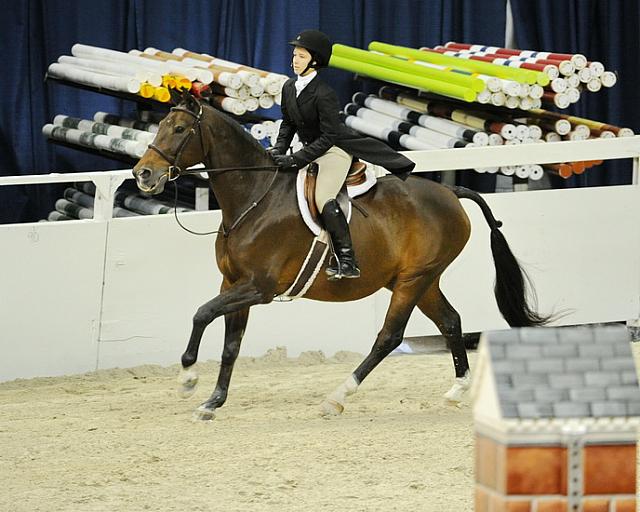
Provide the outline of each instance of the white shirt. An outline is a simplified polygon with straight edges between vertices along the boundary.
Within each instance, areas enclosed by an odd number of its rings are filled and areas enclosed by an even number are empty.
[[[298,97],[302,91],[317,75],[317,71],[313,71],[313,72],[305,76],[299,76],[294,84],[296,89],[296,97]]]

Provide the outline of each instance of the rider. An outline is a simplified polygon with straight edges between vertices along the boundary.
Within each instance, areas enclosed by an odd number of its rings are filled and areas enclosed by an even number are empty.
[[[290,43],[293,47],[292,68],[298,79],[290,79],[283,85],[281,107],[283,118],[275,146],[270,150],[277,165],[289,169],[299,169],[312,162],[318,163],[315,200],[325,227],[331,238],[337,261],[329,265],[326,272],[330,280],[343,278],[358,278],[360,273],[353,250],[348,223],[336,199],[355,156],[384,167],[405,181],[415,165],[412,161],[394,151],[382,141],[361,135],[343,124],[338,117],[340,108],[336,92],[317,76],[317,70],[328,65],[332,51],[332,44],[327,35],[317,30],[304,30]],[[293,154],[286,154],[296,131],[304,147]]]

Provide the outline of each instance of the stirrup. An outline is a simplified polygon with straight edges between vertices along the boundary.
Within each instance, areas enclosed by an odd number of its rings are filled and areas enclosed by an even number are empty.
[[[336,259],[336,264],[335,266],[330,263],[325,272],[327,275],[329,281],[339,280],[344,278],[348,279],[352,279],[359,278],[361,273],[355,262],[350,263],[342,262]]]

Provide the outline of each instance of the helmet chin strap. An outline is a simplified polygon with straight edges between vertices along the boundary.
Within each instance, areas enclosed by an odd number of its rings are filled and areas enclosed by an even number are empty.
[[[304,76],[307,72],[310,69],[314,69],[315,71],[315,67],[312,66],[313,62],[310,62],[305,68],[301,74],[300,75],[300,76]]]

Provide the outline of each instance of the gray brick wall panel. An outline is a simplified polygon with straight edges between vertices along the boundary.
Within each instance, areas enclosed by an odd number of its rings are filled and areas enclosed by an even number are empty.
[[[600,371],[596,372],[587,372],[584,374],[585,384],[591,387],[600,387],[604,388],[613,385],[618,385],[621,381],[621,377],[619,373],[613,372],[609,372]]]
[[[577,389],[585,386],[585,380],[582,374],[578,373],[564,373],[562,374],[557,374],[549,375],[549,383],[552,388],[557,389]]]
[[[553,405],[554,415],[561,418],[576,417],[576,418],[589,416],[590,410],[589,404],[584,403],[566,402],[560,402]]]
[[[508,359],[514,360],[527,359],[533,359],[540,358],[542,354],[541,346],[537,345],[532,345],[519,344],[517,345],[507,345],[505,348],[506,355],[504,356]]]
[[[565,371],[564,360],[559,358],[549,359],[530,360],[526,361],[526,368],[528,373],[544,373],[548,374],[553,373],[559,373]]]
[[[547,345],[541,347],[543,357],[549,357],[553,358],[558,357],[566,358],[571,357],[578,357],[578,349],[577,345],[570,343],[561,343],[557,345]]]
[[[565,360],[566,370],[569,372],[577,372],[596,371],[601,369],[600,363],[600,359],[596,358],[576,358],[574,359],[569,359]]]
[[[519,329],[520,335],[520,339],[522,343],[547,344],[554,344],[558,343],[558,337],[556,329],[534,327],[536,328],[525,328]]]
[[[569,390],[569,400],[577,402],[586,402],[603,401],[607,398],[606,394],[606,390],[602,388],[581,388],[579,389],[573,389]]]
[[[627,329],[623,326],[604,327],[563,328],[529,328],[494,331],[485,334],[503,418],[540,418],[555,417],[563,418],[640,416],[640,389]]]
[[[500,404],[502,415],[503,417],[508,418],[515,418],[519,417],[517,406],[514,404],[502,403]]]
[[[553,416],[553,408],[551,404],[543,404],[532,402],[524,402],[517,405],[518,414],[520,418],[547,418]]]
[[[620,386],[618,387],[609,387],[607,390],[607,396],[609,400],[629,401],[640,400],[640,389],[636,386]]]
[[[492,360],[496,361],[499,360],[503,360],[505,357],[505,348],[503,345],[497,344],[493,344],[493,343],[489,345],[489,349]]]
[[[597,417],[610,416],[617,417],[626,415],[626,404],[622,402],[595,402],[591,404],[591,412],[592,416]]]
[[[492,367],[495,374],[508,374],[525,373],[525,361],[514,361],[504,360],[502,361],[492,361]]]
[[[614,350],[613,345],[609,344],[599,344],[595,343],[597,344],[579,345],[578,346],[579,357],[590,357],[605,358],[614,357]]]
[[[634,360],[630,357],[613,357],[611,358],[601,360],[602,370],[619,371],[634,371],[635,369]]]
[[[611,326],[607,327],[599,327],[594,330],[594,335],[597,342],[602,343],[628,343],[630,340],[630,332],[623,326]]]
[[[497,385],[505,385],[512,386],[512,379],[510,375],[506,374],[500,374],[493,377],[495,377],[495,381]]]
[[[619,343],[614,345],[614,351],[616,356],[619,356],[632,357],[631,343],[624,343]]]
[[[543,373],[535,374],[531,374],[521,373],[519,374],[515,374],[511,376],[511,382],[513,387],[521,389],[532,389],[536,387],[548,384],[548,375]]]
[[[628,416],[640,416],[640,401],[634,401],[626,404],[626,412]]]
[[[498,393],[501,401],[510,402],[516,403],[519,402],[527,402],[534,401],[534,394],[533,390],[507,388],[508,387],[498,387]]]
[[[519,330],[515,329],[509,329],[505,330],[488,331],[487,338],[491,344],[508,344],[517,343],[520,341],[520,337]]]
[[[556,402],[569,401],[569,394],[568,390],[564,389],[556,389],[549,387],[540,387],[533,390],[534,398],[536,402],[543,403],[552,403]]]
[[[567,342],[581,344],[590,343],[594,341],[594,336],[592,328],[582,327],[573,327],[569,328],[562,328],[558,329],[558,338],[561,344]]]

